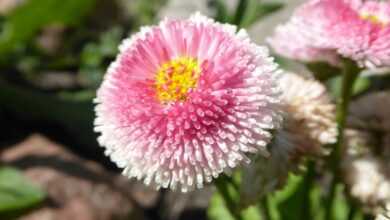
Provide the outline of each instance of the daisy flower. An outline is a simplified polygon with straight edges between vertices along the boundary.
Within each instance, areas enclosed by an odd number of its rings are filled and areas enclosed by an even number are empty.
[[[301,32],[293,23],[289,23],[285,25],[280,25],[276,27],[274,35],[270,38],[267,39],[267,41],[271,46],[275,53],[279,54],[291,59],[309,63],[310,62],[326,62],[332,64],[333,66],[337,66],[339,62],[339,56],[333,49],[317,47],[313,45],[311,41],[306,37],[299,32]]]
[[[276,129],[281,121],[279,110],[279,92],[276,86],[277,67],[266,48],[253,44],[244,30],[237,31],[235,26],[217,23],[210,19],[199,14],[195,14],[186,20],[164,20],[158,26],[146,27],[129,39],[125,40],[120,47],[120,52],[115,62],[110,66],[101,86],[97,92],[95,130],[101,134],[97,141],[106,148],[106,154],[120,167],[124,169],[123,174],[163,188],[180,189],[184,192],[196,188],[202,187],[205,182],[210,182],[223,172],[236,167],[243,162],[249,162],[247,153],[265,153],[267,144],[271,138],[270,130]]]
[[[345,143],[342,166],[344,173],[345,182],[348,184],[351,195],[362,203],[367,210],[376,214],[382,212],[384,207],[390,205],[390,175],[389,171],[390,165],[389,159],[390,155],[390,126],[389,109],[379,107],[381,106],[390,106],[390,91],[382,91],[369,94],[361,97],[351,103],[350,114],[348,121],[348,129],[346,133]]]
[[[344,173],[344,177],[352,196],[361,202],[366,210],[370,212],[377,213],[382,212],[385,206],[390,204],[390,181],[388,169],[390,168],[390,164],[385,159],[381,159],[372,155],[361,155],[363,156],[349,157],[344,157],[345,160],[343,164]]]
[[[311,62],[318,60],[323,61],[329,59],[329,56],[333,58],[336,54],[349,58],[358,62],[361,66],[365,66],[370,68],[390,65],[390,1],[360,0],[311,0],[306,3],[297,9],[291,19],[284,25],[278,27],[274,37],[270,39],[271,44],[275,49],[279,53],[295,59],[308,61],[301,58],[309,58]],[[293,36],[289,42],[292,46],[279,46],[289,33]],[[321,51],[326,52],[321,55],[311,56],[312,53],[321,54]],[[297,47],[304,49],[300,52],[296,52]]]
[[[323,145],[335,143],[337,138],[337,128],[335,112],[336,107],[329,95],[325,86],[319,82],[313,79],[307,79],[297,74],[289,73],[285,73],[280,78],[280,86],[282,93],[283,111],[286,112],[286,117],[283,129],[290,134],[292,140],[295,146],[295,152],[298,158],[305,155],[320,155],[324,152]]]
[[[281,92],[281,107],[285,115],[285,120],[281,129],[275,131],[273,140],[268,147],[270,154],[268,157],[254,155],[254,163],[247,166],[243,169],[241,193],[240,197],[242,206],[247,206],[256,203],[260,198],[284,185],[290,171],[297,171],[302,158],[310,156],[322,156],[327,152],[323,145],[334,143],[337,137],[337,126],[335,120],[335,107],[330,98],[324,85],[312,79],[307,79],[297,74],[286,72],[279,77],[279,85]]]
[[[390,220],[390,204],[388,205],[387,205],[385,213],[378,214],[375,219],[376,220]]]

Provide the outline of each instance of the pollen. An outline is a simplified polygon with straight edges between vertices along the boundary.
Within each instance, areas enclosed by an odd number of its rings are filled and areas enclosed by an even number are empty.
[[[360,16],[362,19],[370,21],[371,23],[383,26],[386,26],[388,22],[381,18],[380,17],[380,16],[372,14],[366,13],[361,13]]]
[[[200,74],[200,68],[197,59],[186,57],[180,57],[167,62],[161,65],[157,72],[155,80],[156,96],[159,101],[164,104],[177,101],[186,101],[188,94],[192,89],[196,88],[197,84]]]

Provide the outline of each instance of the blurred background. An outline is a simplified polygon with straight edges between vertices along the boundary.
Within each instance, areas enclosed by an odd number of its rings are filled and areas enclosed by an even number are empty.
[[[199,11],[221,22],[228,22],[247,29],[253,40],[258,43],[264,43],[264,39],[271,34],[276,24],[288,19],[292,9],[302,1],[292,0],[147,0],[0,0],[0,219],[47,220],[51,219],[94,220],[125,219],[143,220],[176,219],[207,219],[207,209],[213,189],[209,188],[186,194],[149,189],[141,183],[121,177],[119,171],[109,162],[96,142],[97,135],[93,132],[94,107],[92,100],[109,64],[117,55],[117,47],[121,40],[139,30],[140,26],[154,24],[164,17],[185,18],[195,11]],[[284,66],[300,72],[306,72],[303,66],[285,61]]]

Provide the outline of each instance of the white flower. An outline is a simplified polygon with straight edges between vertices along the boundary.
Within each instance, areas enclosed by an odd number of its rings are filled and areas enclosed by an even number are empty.
[[[290,73],[284,73],[280,79],[280,85],[282,92],[282,101],[284,104],[284,110],[286,113],[284,130],[290,133],[296,149],[296,153],[303,155],[311,154],[318,155],[324,152],[323,147],[324,144],[330,144],[335,142],[337,137],[337,126],[335,122],[335,106],[328,94],[324,85],[317,81],[312,79],[306,79],[296,74]]]
[[[366,95],[353,102],[350,109],[350,116],[348,119],[348,129],[346,133],[345,144],[346,151],[344,153],[342,166],[345,176],[345,180],[350,190],[351,195],[362,203],[367,210],[373,213],[380,213],[386,205],[390,205],[390,171],[389,173],[390,163],[389,159],[390,153],[390,110],[385,106],[390,106],[389,90],[383,92],[378,92]]]
[[[263,196],[282,186],[288,175],[289,171],[297,170],[300,163],[300,159],[306,156],[320,155],[324,152],[323,144],[335,143],[337,134],[334,111],[335,107],[328,95],[325,87],[320,83],[311,79],[306,79],[298,75],[291,73],[285,73],[280,76],[279,82],[282,95],[282,109],[285,114],[284,128],[275,132],[273,140],[268,148],[270,152],[269,157],[265,158],[260,156],[256,156],[253,164],[243,169],[241,196],[241,205],[247,206],[256,202]]]
[[[345,176],[346,182],[350,185],[350,189],[351,195],[357,198],[367,207],[376,212],[380,207],[390,203],[390,183],[388,174],[389,164],[387,164],[377,158],[368,155],[363,157],[352,159],[351,160],[346,168]]]

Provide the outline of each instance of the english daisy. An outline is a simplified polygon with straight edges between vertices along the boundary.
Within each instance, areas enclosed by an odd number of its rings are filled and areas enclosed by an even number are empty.
[[[338,54],[356,61],[362,66],[371,68],[390,65],[390,1],[362,0],[310,0],[296,10],[290,21],[278,28],[274,36],[270,40],[271,44],[278,53],[292,58],[304,60],[308,58],[312,60],[328,61],[330,55],[332,61],[334,56]],[[283,35],[289,35],[290,32],[293,37],[289,42],[292,46],[288,47],[284,46],[280,46],[284,39]],[[298,53],[295,48],[305,48]],[[310,56],[312,53],[321,55]]]
[[[277,66],[270,57],[267,49],[253,44],[244,30],[237,31],[235,26],[217,23],[210,19],[199,14],[195,14],[186,20],[164,20],[158,26],[146,27],[129,39],[125,40],[120,47],[120,53],[115,61],[110,67],[100,88],[97,92],[95,130],[100,133],[99,143],[106,148],[106,153],[123,171],[124,176],[140,178],[147,184],[153,184],[158,187],[177,189],[184,191],[202,187],[205,182],[209,182],[223,172],[237,166],[243,162],[249,162],[247,153],[266,152],[266,146],[272,135],[269,131],[277,128],[281,119],[279,112],[279,94],[276,84]]]

